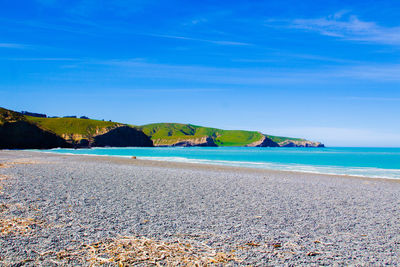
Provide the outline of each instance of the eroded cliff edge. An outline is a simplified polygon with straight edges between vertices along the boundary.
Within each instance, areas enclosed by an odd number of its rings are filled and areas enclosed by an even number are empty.
[[[122,124],[90,120],[65,118],[47,118],[33,119],[16,112],[2,108],[0,108],[0,149],[47,149],[60,147],[63,148],[74,148],[98,146],[129,147],[127,146],[148,147],[154,146],[151,139],[141,131],[133,127]],[[45,123],[41,122],[45,119]]]
[[[314,142],[299,138],[293,138],[267,135],[257,131],[235,130],[226,130],[215,128],[206,127],[189,124],[171,123],[155,123],[141,126],[139,127],[152,139],[155,146],[226,146],[249,147],[323,147],[324,145],[319,142]]]
[[[145,147],[152,147],[153,143],[150,138],[141,131],[131,127],[127,126],[120,126],[109,131],[101,135],[94,137],[94,141],[92,145],[98,147],[110,146],[113,147],[128,147],[132,146]]]
[[[168,140],[158,139],[153,140],[154,144],[154,146],[163,147],[167,147],[171,146],[172,147],[176,146],[187,147],[192,147],[196,146],[203,147],[217,147],[218,145],[214,142],[213,138],[208,136],[203,136],[205,137],[193,138],[178,138],[178,139],[168,143]]]
[[[118,147],[185,146],[203,146],[207,147],[224,146],[251,147],[325,147],[321,143],[298,138],[283,137],[267,135],[257,131],[229,130],[199,126],[190,124],[168,123],[157,123],[140,126],[134,126],[116,122],[90,119],[86,117],[77,118],[76,116],[58,117],[47,118],[46,114],[37,114],[41,116],[30,116],[2,108],[0,108],[0,148],[41,148],[70,147],[79,148],[104,146]]]
[[[73,147],[69,143],[59,136],[52,132],[41,129],[40,127],[27,121],[23,115],[6,109],[0,108],[0,149],[39,149],[43,148],[45,149],[59,147]]]

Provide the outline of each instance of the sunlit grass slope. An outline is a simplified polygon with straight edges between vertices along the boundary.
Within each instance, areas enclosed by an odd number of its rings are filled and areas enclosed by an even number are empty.
[[[61,136],[74,134],[75,135],[82,135],[95,134],[100,131],[114,128],[121,125],[125,125],[120,123],[105,121],[88,119],[70,118],[42,118],[27,116],[25,116],[27,120],[38,125],[40,127],[51,131]]]
[[[277,143],[279,143],[283,142],[287,140],[294,141],[307,141],[304,139],[298,138],[284,137],[278,136],[266,135],[264,135],[268,138]]]
[[[153,141],[157,141],[158,144],[168,145],[183,139],[195,139],[205,137],[211,137],[218,146],[244,146],[259,140],[263,137],[261,133],[254,131],[230,130],[225,130],[214,128],[205,127],[188,124],[170,123],[157,123],[140,126],[139,128],[147,135],[150,136]]]

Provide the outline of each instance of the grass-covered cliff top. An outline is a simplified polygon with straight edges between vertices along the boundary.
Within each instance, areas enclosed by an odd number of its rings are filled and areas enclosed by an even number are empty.
[[[68,118],[42,118],[27,116],[25,116],[27,120],[35,124],[44,129],[50,130],[60,136],[64,135],[68,135],[72,134],[79,135],[95,134],[98,130],[105,130],[114,128],[124,124],[113,122],[97,120],[90,119]]]
[[[0,108],[0,126],[6,122],[13,122],[23,120],[34,124],[45,130],[50,131],[58,135],[68,139],[73,139],[77,141],[88,136],[94,136],[99,134],[103,134],[116,127],[125,125],[133,127],[143,131],[146,135],[150,137],[156,145],[171,145],[183,141],[199,139],[210,137],[217,146],[245,146],[263,139],[263,134],[256,131],[234,130],[226,130],[200,126],[190,124],[170,123],[157,123],[140,126],[136,126],[114,122],[90,119],[68,118],[45,118],[25,116],[20,113],[2,108]],[[306,141],[305,139],[284,137],[278,136],[264,135],[278,144],[287,141]]]
[[[294,141],[306,141],[306,139],[296,138],[284,137],[278,136],[266,135],[264,135],[268,138],[277,143],[279,143],[283,142],[287,140]]]
[[[230,130],[225,130],[214,128],[205,127],[188,124],[170,123],[156,123],[140,126],[139,128],[154,141],[158,141],[158,143],[167,145],[183,139],[187,140],[190,139],[195,139],[205,137],[211,137],[218,146],[244,146],[259,140],[262,138],[262,134],[258,132],[254,131]]]
[[[14,122],[22,120],[25,120],[24,116],[21,114],[20,113],[5,109],[0,107],[0,125],[2,125],[6,122]]]

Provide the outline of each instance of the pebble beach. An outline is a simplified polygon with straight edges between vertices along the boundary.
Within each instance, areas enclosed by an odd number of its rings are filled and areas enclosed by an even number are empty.
[[[400,183],[395,180],[326,175],[241,168],[223,166],[165,162],[112,157],[65,155],[26,151],[0,151],[0,218],[1,224],[0,249],[0,265],[55,266],[136,264],[143,265],[184,265],[188,264],[245,265],[400,265]]]

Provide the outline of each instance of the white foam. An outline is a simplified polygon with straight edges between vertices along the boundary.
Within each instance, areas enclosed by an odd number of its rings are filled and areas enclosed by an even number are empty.
[[[370,167],[352,167],[330,166],[303,165],[301,164],[286,164],[267,162],[232,161],[226,160],[195,159],[191,159],[186,157],[176,156],[167,157],[157,156],[159,157],[149,156],[137,156],[138,159],[164,161],[191,163],[202,164],[222,165],[240,167],[258,168],[285,171],[292,171],[308,173],[354,176],[377,178],[400,179],[400,169],[386,169]],[[117,157],[130,158],[132,155],[120,155],[104,154],[100,152],[103,148],[94,148],[89,151],[98,151],[98,153],[73,153],[77,151],[73,149],[67,149],[63,150],[57,149],[49,150],[48,152],[44,151],[39,152],[75,155],[96,156],[112,156]],[[105,148],[108,149],[122,149],[120,148]],[[121,148],[124,149],[133,149],[131,148]]]
[[[240,167],[259,168],[275,170],[291,171],[300,172],[320,174],[326,174],[348,176],[356,176],[376,178],[396,179],[400,179],[400,170],[394,169],[366,168],[358,167],[360,168],[348,167],[350,168],[334,166],[318,166],[294,164],[283,164],[260,162],[233,161],[219,160],[191,159],[180,157],[137,157],[140,159],[180,162],[195,163],[205,164],[222,165]]]

